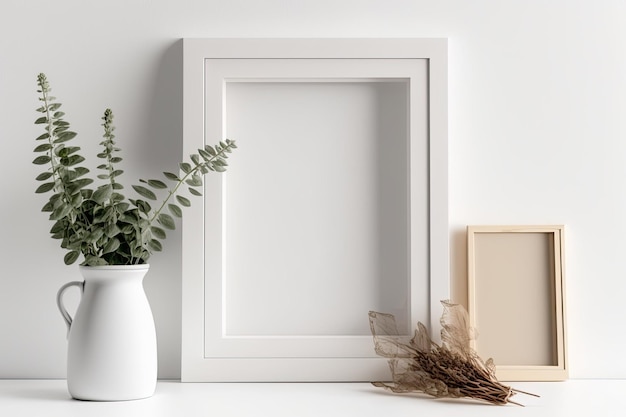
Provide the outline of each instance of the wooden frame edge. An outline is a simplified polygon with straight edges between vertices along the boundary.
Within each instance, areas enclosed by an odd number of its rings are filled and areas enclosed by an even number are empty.
[[[552,366],[539,365],[535,366],[527,365],[518,365],[496,364],[496,375],[498,379],[505,381],[562,381],[569,378],[567,350],[567,333],[565,304],[565,260],[564,255],[565,225],[469,225],[467,229],[467,264],[468,312],[471,326],[480,332],[480,326],[477,322],[476,305],[476,286],[475,259],[476,255],[475,236],[479,233],[551,233],[553,237],[554,250],[553,254],[554,282],[554,305],[555,311],[554,336],[556,340],[556,364]],[[471,342],[472,349],[476,347],[476,341]]]

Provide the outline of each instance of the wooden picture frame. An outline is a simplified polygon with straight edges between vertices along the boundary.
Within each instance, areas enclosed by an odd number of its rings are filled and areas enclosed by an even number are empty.
[[[471,325],[477,333],[472,345],[483,359],[492,358],[496,365],[496,376],[502,381],[544,381],[563,380],[568,378],[566,339],[564,290],[564,225],[540,225],[536,226],[467,226],[468,268],[468,311]]]
[[[184,155],[227,137],[238,142],[225,174],[206,176],[203,201],[188,208],[183,223],[182,382],[247,381],[366,381],[389,378],[387,362],[375,354],[367,317],[368,309],[388,308],[397,315],[407,336],[418,320],[438,330],[442,299],[449,298],[449,275],[447,197],[447,41],[443,39],[184,39]],[[378,141],[391,136],[401,138],[389,149]],[[280,148],[280,159],[271,151]],[[338,130],[342,136],[329,141]]]

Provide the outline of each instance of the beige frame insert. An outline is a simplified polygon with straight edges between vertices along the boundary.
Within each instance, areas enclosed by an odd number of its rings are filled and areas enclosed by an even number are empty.
[[[468,310],[471,326],[477,330],[477,336],[472,346],[483,359],[494,358],[497,378],[504,381],[549,381],[564,380],[568,378],[564,294],[564,259],[563,255],[564,225],[547,225],[543,226],[467,226],[468,268]]]

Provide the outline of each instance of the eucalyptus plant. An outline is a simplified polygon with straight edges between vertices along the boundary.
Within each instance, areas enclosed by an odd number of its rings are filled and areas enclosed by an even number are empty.
[[[59,102],[51,94],[51,89],[47,77],[42,72],[37,78],[40,106],[36,111],[41,114],[34,123],[43,126],[44,132],[35,139],[40,143],[33,151],[38,154],[33,163],[47,168],[35,178],[41,183],[34,192],[52,194],[41,210],[48,213],[50,220],[54,222],[50,232],[52,238],[60,240],[61,247],[67,251],[64,257],[65,264],[73,264],[83,255],[82,266],[146,264],[152,253],[162,251],[162,242],[167,236],[166,230],[176,230],[175,217],[182,218],[183,208],[191,206],[191,200],[183,194],[202,196],[203,175],[212,172],[220,173],[226,171],[228,154],[237,147],[234,141],[226,139],[212,146],[207,145],[190,156],[190,162],[179,163],[180,173],[163,172],[163,179],[140,179],[139,184],[131,185],[139,198],[126,198],[122,192],[124,188],[119,179],[123,172],[118,166],[122,159],[119,155],[120,148],[116,147],[112,110],[106,109],[102,118],[103,134],[102,151],[96,155],[103,161],[97,166],[99,185],[89,176],[90,170],[84,166],[85,159],[81,154],[81,147],[71,145],[77,134],[72,131]]]

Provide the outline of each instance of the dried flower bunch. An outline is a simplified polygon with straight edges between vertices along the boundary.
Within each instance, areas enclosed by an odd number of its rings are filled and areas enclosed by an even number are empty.
[[[495,366],[491,358],[484,362],[470,346],[470,342],[473,338],[473,330],[469,325],[468,314],[462,306],[443,300],[444,312],[440,320],[442,327],[441,333],[442,345],[438,345],[431,340],[424,325],[419,322],[413,338],[399,335],[394,315],[370,311],[369,315],[370,325],[374,340],[376,354],[388,358],[392,374],[392,382],[372,382],[374,386],[381,387],[396,393],[422,392],[437,398],[471,398],[499,405],[510,403],[521,405],[509,399],[516,393],[532,394],[513,389],[500,383],[495,376]]]

